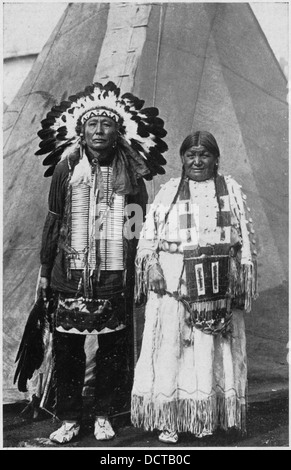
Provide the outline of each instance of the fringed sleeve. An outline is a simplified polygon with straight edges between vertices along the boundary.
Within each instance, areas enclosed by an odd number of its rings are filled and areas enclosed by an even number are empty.
[[[58,241],[65,204],[66,190],[66,182],[69,175],[69,168],[67,162],[65,161],[58,164],[53,175],[48,200],[49,211],[46,218],[43,230],[40,255],[41,267],[41,276],[44,277],[50,278],[51,272],[57,252]]]
[[[238,221],[242,242],[242,246],[238,253],[230,259],[231,266],[230,267],[230,291],[236,305],[244,308],[246,312],[251,312],[252,300],[256,299],[258,295],[257,257],[257,252],[250,247],[254,241],[254,231],[252,221],[249,215],[250,211],[246,204],[246,196],[242,194],[241,187],[229,176],[226,180],[229,190],[231,210]]]
[[[152,204],[144,222],[139,241],[137,251],[135,263],[136,267],[135,272],[135,300],[138,301],[141,299],[142,295],[146,296],[148,291],[148,271],[153,264],[159,264],[159,256],[158,252],[159,242],[163,234],[163,229],[165,226],[165,218],[170,208],[178,188],[180,180],[180,178],[171,178],[166,184],[162,185]]]

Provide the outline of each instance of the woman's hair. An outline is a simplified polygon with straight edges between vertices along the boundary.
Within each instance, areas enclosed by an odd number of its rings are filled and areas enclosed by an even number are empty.
[[[217,158],[220,156],[220,151],[216,140],[212,134],[206,131],[197,131],[188,135],[184,140],[180,148],[180,156],[183,156],[188,149],[193,146],[203,146],[213,155]]]
[[[206,148],[212,155],[218,159],[220,156],[220,151],[217,143],[215,138],[210,132],[206,131],[197,131],[188,135],[184,140],[180,148],[180,156],[183,156],[187,150],[193,146],[202,146]],[[218,196],[217,185],[218,165],[218,161],[217,161],[213,171],[215,190],[219,211],[220,215],[222,211],[220,198]],[[177,193],[177,197],[180,190],[180,186],[182,185],[182,181],[184,176],[184,166],[183,166],[181,182]]]

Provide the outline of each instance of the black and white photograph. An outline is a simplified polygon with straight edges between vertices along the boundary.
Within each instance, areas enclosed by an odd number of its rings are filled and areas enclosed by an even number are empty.
[[[98,450],[96,464],[133,466],[170,464],[194,465],[194,450],[289,450],[289,131],[289,2],[118,1],[86,2],[2,2],[2,204],[2,379],[1,450]]]

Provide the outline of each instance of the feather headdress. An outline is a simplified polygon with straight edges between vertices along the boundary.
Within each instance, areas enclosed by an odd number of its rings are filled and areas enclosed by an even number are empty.
[[[159,116],[159,110],[155,107],[143,108],[145,102],[130,93],[126,93],[120,96],[120,90],[112,81],[104,85],[97,83],[87,86],[84,91],[69,97],[67,101],[62,101],[59,106],[54,106],[41,123],[43,128],[37,133],[41,140],[36,155],[47,155],[42,164],[49,167],[44,176],[51,176],[57,164],[79,146],[81,141],[80,136],[82,126],[90,117],[98,115],[107,116],[119,123],[119,134],[135,152],[138,157],[142,158],[149,170],[149,179],[158,174],[163,174],[166,161],[162,154],[169,148],[163,139],[167,133],[164,127],[164,122]]]

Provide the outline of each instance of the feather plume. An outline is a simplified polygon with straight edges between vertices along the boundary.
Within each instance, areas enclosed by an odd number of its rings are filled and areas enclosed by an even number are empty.
[[[129,93],[124,93],[121,98],[125,101],[131,104],[136,110],[140,110],[143,106],[145,102],[142,100],[134,96],[133,94]]]
[[[45,142],[47,141],[42,142],[42,146],[36,153],[35,151],[35,155],[40,156],[40,155],[44,155],[48,153],[53,151],[55,148],[55,138],[54,141],[49,143]]]
[[[45,170],[44,177],[49,177],[53,175],[55,167],[57,166],[55,165],[50,166],[46,171]]]
[[[143,108],[140,112],[140,114],[147,116],[157,117],[159,113],[158,109],[155,107],[149,107],[147,108]]]
[[[61,157],[64,151],[64,149],[63,147],[59,147],[59,148],[50,153],[44,160],[43,163],[44,166],[55,165],[61,160]]]
[[[49,128],[47,129],[41,129],[37,134],[40,138],[44,140],[44,139],[49,138],[55,136],[55,131],[53,129]]]

